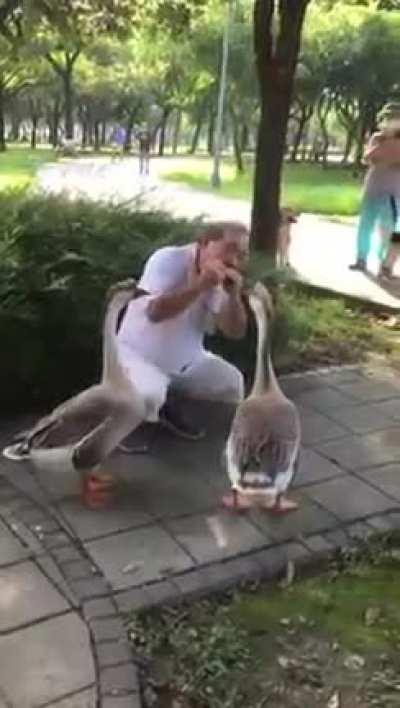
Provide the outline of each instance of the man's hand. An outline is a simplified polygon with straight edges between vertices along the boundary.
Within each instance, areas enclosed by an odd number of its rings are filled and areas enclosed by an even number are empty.
[[[193,272],[191,282],[201,292],[209,290],[223,283],[228,270],[221,261],[215,261],[207,262],[198,274],[198,272]]]
[[[225,275],[223,283],[224,288],[228,294],[237,295],[239,294],[242,288],[243,284],[243,277],[241,273],[236,269],[227,267],[225,270]]]

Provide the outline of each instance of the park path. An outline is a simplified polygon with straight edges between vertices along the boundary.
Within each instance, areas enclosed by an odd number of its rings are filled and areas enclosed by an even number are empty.
[[[289,560],[299,569],[304,564],[316,564],[340,547],[348,547],[373,533],[400,528],[400,383],[389,371],[347,367],[281,378],[282,387],[299,405],[303,429],[301,464],[291,495],[299,502],[299,511],[280,519],[255,511],[235,517],[220,508],[219,501],[229,484],[221,465],[221,451],[230,420],[217,406],[196,407],[198,422],[206,425],[207,438],[194,444],[174,439],[160,431],[146,455],[113,455],[107,465],[117,479],[119,493],[110,507],[100,511],[88,510],[81,502],[78,482],[60,470],[38,474],[28,462],[16,464],[0,458],[0,708],[149,708],[142,700],[143,678],[127,641],[126,613],[164,603],[175,603],[250,579],[275,577],[285,571]],[[19,420],[9,425],[0,442],[28,421]],[[136,433],[137,443],[147,431]]]
[[[243,200],[223,198],[212,193],[202,192],[181,184],[174,183],[161,179],[167,165],[174,169],[174,160],[169,158],[152,160],[150,177],[140,177],[138,173],[138,162],[136,158],[126,158],[114,161],[109,158],[84,158],[46,165],[39,171],[39,184],[45,191],[58,193],[63,191],[72,197],[82,195],[116,203],[140,200],[145,206],[164,209],[178,216],[191,218],[202,217],[216,219],[238,219],[248,224],[250,220],[250,202]],[[293,229],[293,239],[291,251],[291,263],[298,277],[311,285],[383,305],[389,308],[400,309],[400,281],[396,280],[389,284],[378,283],[375,276],[349,271],[348,266],[354,259],[356,240],[355,219],[344,222],[313,214],[303,213]],[[376,274],[377,264],[372,258],[371,272]]]

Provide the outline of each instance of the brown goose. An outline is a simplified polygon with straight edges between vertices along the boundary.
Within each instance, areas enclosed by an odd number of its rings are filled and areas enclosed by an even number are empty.
[[[5,448],[2,453],[6,458],[16,461],[30,459],[37,468],[52,470],[56,473],[63,471],[73,471],[80,474],[93,471],[146,416],[146,405],[124,373],[119,361],[115,342],[119,316],[130,300],[135,297],[137,290],[136,282],[131,279],[116,284],[109,289],[106,299],[106,311],[103,328],[103,367],[101,381],[56,407],[50,414],[40,420],[30,429],[22,432],[13,439],[18,442]]]
[[[268,330],[268,314],[272,312],[272,300],[266,288],[259,281],[251,291],[249,297],[249,304],[255,315],[257,326],[257,354],[255,378],[251,393],[237,408],[225,449],[227,471],[231,484],[232,493],[223,497],[223,504],[229,508],[248,508],[254,506],[260,506],[276,513],[282,513],[296,509],[298,504],[286,498],[285,494],[293,479],[297,468],[301,437],[299,414],[294,404],[283,393],[276,378],[271,360]]]

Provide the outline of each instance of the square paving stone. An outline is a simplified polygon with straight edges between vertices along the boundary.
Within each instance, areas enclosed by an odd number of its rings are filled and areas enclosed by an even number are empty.
[[[136,586],[188,568],[192,565],[192,560],[160,525],[154,525],[118,534],[86,544],[87,549],[101,569],[115,590]]]
[[[371,380],[352,384],[346,387],[346,393],[348,393],[355,398],[365,402],[378,401],[390,398],[393,398],[400,395],[400,385],[399,381],[393,378],[392,380],[380,381]]]
[[[135,456],[121,456],[115,461],[118,478],[122,480],[125,488],[124,494],[129,495],[134,502],[136,509],[144,511],[156,518],[166,518],[204,511],[216,505],[218,501],[215,491],[209,484],[208,479],[219,461],[214,444],[208,440],[205,446],[191,442],[192,448],[187,442],[177,443],[168,439],[160,449],[156,449],[151,455],[141,456],[139,465]]]
[[[105,696],[102,700],[102,708],[142,708],[142,702],[139,694],[132,694],[128,696]]]
[[[4,631],[69,609],[68,603],[55,589],[41,572],[30,561],[0,570],[0,631]]]
[[[310,487],[306,490],[306,494],[345,521],[357,520],[366,516],[379,513],[393,507],[393,502],[378,491],[374,489],[369,485],[351,476],[347,476],[328,481],[320,485],[315,485]]]
[[[304,408],[300,407],[299,411],[302,431],[302,442],[306,445],[311,445],[316,442],[332,440],[348,435],[348,429],[336,422],[319,413],[308,410]]]
[[[279,378],[279,382],[282,389],[287,396],[295,400],[304,392],[318,389],[321,385],[321,378],[317,375],[304,374],[299,376],[294,375],[283,376]]]
[[[290,498],[298,502],[299,509],[283,516],[274,516],[263,510],[253,510],[250,515],[255,524],[276,542],[281,542],[295,539],[301,536],[312,535],[338,526],[339,522],[335,516],[325,509],[316,504],[298,491],[290,494]],[[324,484],[318,486],[324,487]],[[310,489],[314,489],[313,485]]]
[[[245,518],[223,512],[217,512],[213,514],[192,516],[167,522],[167,527],[171,533],[178,541],[200,564],[234,556],[263,546],[268,543],[268,539],[260,530],[256,528]]]
[[[320,455],[312,449],[302,449],[300,453],[300,459],[299,468],[293,482],[293,487],[300,487],[309,484],[316,483],[335,477],[346,473],[341,468]]]
[[[344,367],[337,369],[329,370],[323,373],[319,373],[319,377],[322,383],[334,387],[345,387],[349,384],[365,381],[365,377],[361,368],[359,367]]]
[[[378,405],[382,406],[381,407],[384,414],[395,420],[400,420],[400,398],[393,399],[387,400]]]
[[[356,470],[375,465],[389,463],[400,459],[400,427],[392,427],[385,430],[360,436],[353,435],[336,442],[325,443],[317,446],[318,451],[324,456],[331,460],[348,469]]]
[[[356,402],[357,399],[348,392],[348,388],[341,390],[337,390],[328,386],[321,386],[320,388],[302,393],[296,398],[296,402],[303,406],[313,409],[321,413],[352,402]]]
[[[132,663],[114,667],[102,668],[100,674],[100,690],[102,695],[113,695],[124,694],[129,691],[134,692],[138,692],[139,690],[137,671],[136,667]]]
[[[96,689],[97,688],[93,687],[86,690],[81,691],[60,701],[58,701],[49,705],[48,708],[96,708]]]
[[[331,417],[336,421],[341,423],[354,433],[366,433],[381,430],[390,427],[393,423],[391,417],[386,411],[386,403],[373,403],[371,404],[353,405],[341,407],[330,412]]]
[[[20,708],[30,708],[44,704],[86,688],[95,683],[95,675],[88,633],[84,623],[76,614],[72,612],[66,615],[42,622],[5,636],[0,636],[0,685],[10,705]]]
[[[374,468],[357,473],[361,478],[377,487],[382,491],[400,501],[400,464],[394,464],[375,468]]]
[[[81,499],[71,499],[60,502],[58,508],[71,525],[77,535],[83,540],[87,540],[147,524],[152,520],[150,516],[138,508],[134,498],[129,496],[124,496],[123,498],[115,500],[114,504],[106,509],[101,509],[97,510],[88,508],[82,504]]]
[[[4,524],[0,520],[0,566],[16,562],[25,559],[29,556],[29,551],[21,545]]]

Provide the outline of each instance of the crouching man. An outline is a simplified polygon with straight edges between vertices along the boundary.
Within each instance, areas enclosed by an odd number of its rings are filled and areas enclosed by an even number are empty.
[[[135,387],[147,402],[147,421],[159,421],[175,433],[188,439],[196,439],[201,434],[182,419],[170,393],[176,391],[192,398],[237,404],[242,400],[244,392],[243,376],[237,368],[204,348],[204,336],[217,328],[227,337],[237,339],[245,335],[247,324],[247,314],[241,297],[242,273],[248,255],[249,235],[245,226],[236,222],[221,222],[208,225],[202,230],[197,242],[182,246],[165,247],[158,250],[149,258],[138,286],[145,294],[129,304],[118,333],[118,350],[124,368]]]

